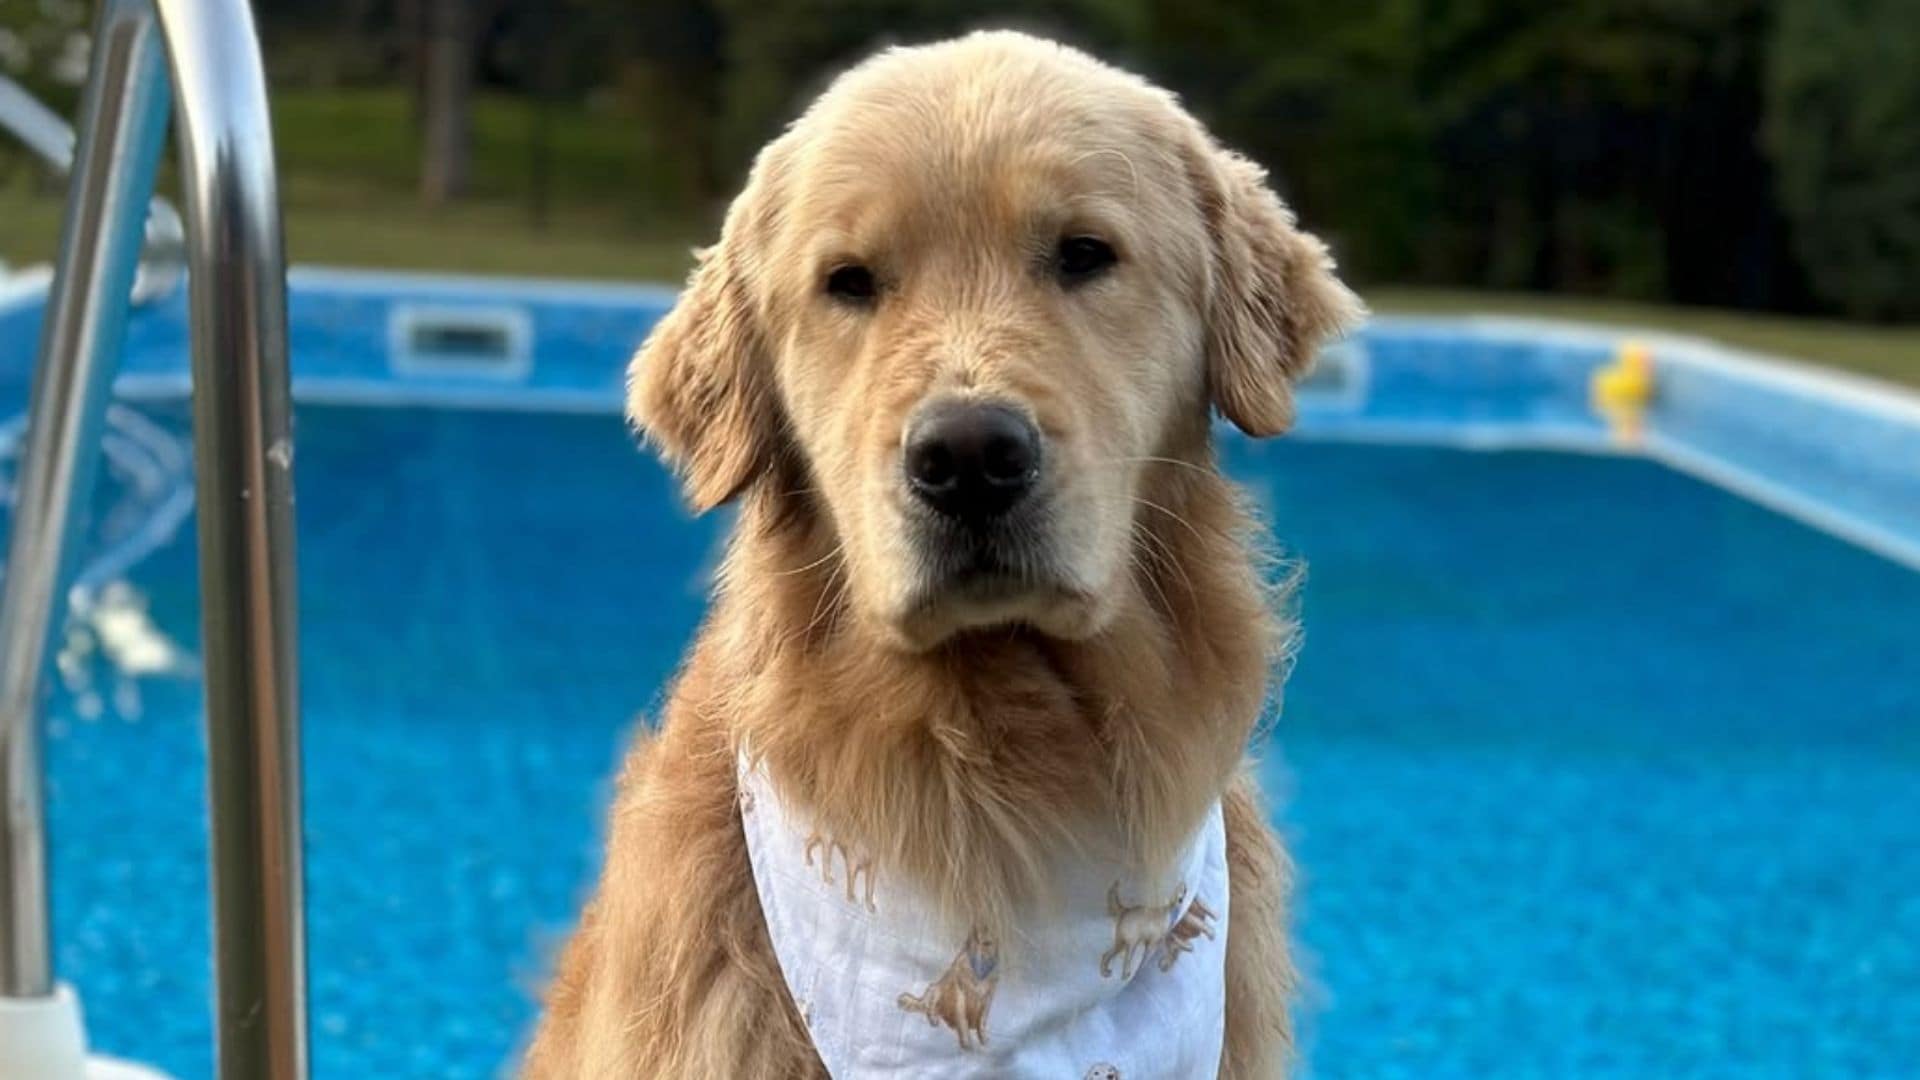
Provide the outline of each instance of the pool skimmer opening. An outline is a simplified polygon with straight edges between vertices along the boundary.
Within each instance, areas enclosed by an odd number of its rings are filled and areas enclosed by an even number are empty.
[[[488,306],[396,304],[389,314],[388,337],[390,367],[397,375],[476,378],[498,381],[523,381],[531,371],[533,330],[530,314],[520,306]]]

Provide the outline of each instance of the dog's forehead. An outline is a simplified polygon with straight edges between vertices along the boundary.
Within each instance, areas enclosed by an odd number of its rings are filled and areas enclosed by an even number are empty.
[[[794,132],[801,146],[796,172],[807,195],[802,204],[841,229],[857,229],[860,222],[908,217],[925,222],[942,211],[1010,221],[1036,213],[1091,214],[1148,203],[1179,179],[1169,144],[1177,133],[1171,100],[1137,80],[1073,53],[1051,48],[1034,55],[916,50],[854,73],[832,87]],[[925,52],[924,62],[909,62],[909,55]]]
[[[969,233],[1000,223],[1020,227],[1037,218],[1108,220],[1163,197],[1168,177],[1138,162],[1139,155],[1119,143],[1065,132],[1010,132],[997,139],[945,142],[939,130],[930,128],[873,148],[870,133],[860,132],[844,142],[826,141],[817,156],[819,165],[804,176],[802,204],[818,224],[854,234],[882,230],[905,242],[914,227],[944,228],[956,222],[967,222]]]

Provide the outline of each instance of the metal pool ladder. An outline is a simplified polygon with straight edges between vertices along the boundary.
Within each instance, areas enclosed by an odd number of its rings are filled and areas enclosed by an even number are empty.
[[[284,252],[264,72],[247,0],[101,0],[81,114],[59,257],[46,309],[0,600],[0,927],[0,1017],[72,995],[54,980],[48,907],[39,718],[49,640],[59,629],[82,517],[91,497],[105,412],[121,348],[171,97],[177,102],[179,181],[184,205],[209,774],[218,1068],[227,1080],[297,1080],[307,1074],[289,384]]]

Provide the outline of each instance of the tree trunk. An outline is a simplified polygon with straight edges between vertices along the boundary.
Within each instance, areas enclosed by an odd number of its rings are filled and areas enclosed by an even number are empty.
[[[426,51],[422,170],[422,197],[429,206],[440,206],[466,193],[469,184],[471,161],[471,105],[473,74],[473,57],[470,0],[428,0],[428,35]]]

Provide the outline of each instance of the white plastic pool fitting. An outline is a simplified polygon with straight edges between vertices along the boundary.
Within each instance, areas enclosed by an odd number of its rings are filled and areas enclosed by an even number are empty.
[[[141,1064],[86,1053],[80,1001],[70,985],[60,984],[51,995],[27,998],[0,998],[0,1080],[167,1080],[166,1075]]]

